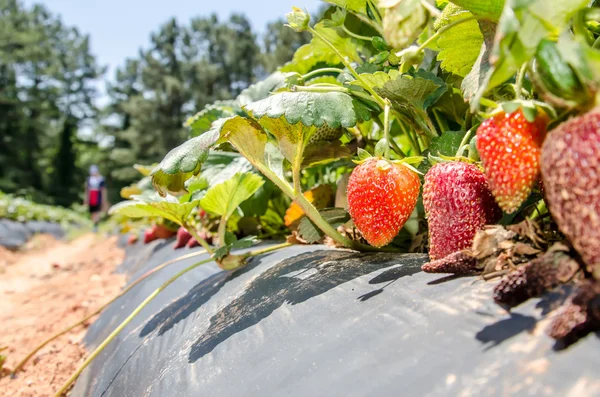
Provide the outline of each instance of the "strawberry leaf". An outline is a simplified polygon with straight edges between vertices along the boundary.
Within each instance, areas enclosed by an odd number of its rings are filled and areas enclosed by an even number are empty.
[[[240,105],[235,101],[218,101],[209,105],[208,105],[201,111],[187,120],[184,125],[190,129],[192,137],[198,136],[210,130],[213,122],[219,119],[233,116],[241,111]]]
[[[476,15],[481,17],[485,17],[493,21],[498,21],[502,12],[506,0],[488,0],[484,1],[478,0],[454,0],[451,2],[467,10]]]
[[[303,239],[310,244],[317,242],[323,238],[324,234],[308,217],[304,216],[300,222],[298,228],[298,232]],[[320,211],[321,216],[330,224],[335,228],[339,227],[349,221],[350,217],[346,210],[342,208],[329,208]]]
[[[331,51],[330,47],[322,40],[318,37],[313,37],[311,42],[300,47],[295,53],[291,61],[279,69],[283,72],[295,72],[301,74],[305,74],[317,67],[330,66],[335,66],[341,64],[339,57]],[[326,27],[323,21],[316,24],[314,29],[318,32],[336,48],[343,56],[352,61],[360,64],[362,61],[358,53],[358,49],[362,44],[351,38],[346,36],[336,28],[330,28]]]
[[[211,130],[197,137],[191,139],[170,151],[151,173],[152,181],[155,188],[163,198],[169,192],[175,194],[185,192],[184,185],[185,181],[191,177],[199,173],[203,162],[208,158],[210,148],[218,142],[221,136],[221,128],[231,119],[221,119],[213,123]]]
[[[172,196],[168,196],[165,198],[160,198],[155,193],[152,195],[145,195],[133,196],[133,200],[124,201],[111,207],[108,214],[120,214],[131,218],[160,217],[165,218],[178,224],[183,225],[190,214],[199,204],[199,199],[184,203],[180,203],[177,199]]]
[[[249,198],[263,185],[264,181],[259,175],[251,173],[237,173],[230,179],[225,182],[221,183],[210,188],[200,202],[201,207],[206,211],[212,214],[229,218],[240,205],[243,202]]]
[[[485,76],[477,78],[481,83],[478,91],[474,98],[477,103],[484,93],[500,85],[512,77],[523,64],[531,60],[535,53],[539,44],[543,39],[559,36],[568,26],[571,19],[577,11],[587,6],[589,0],[574,0],[570,1],[560,0],[507,0],[499,20],[493,47],[490,56],[495,61]]]
[[[425,8],[420,0],[404,0],[396,2],[389,8],[386,7],[383,19],[383,36],[385,40],[392,48],[399,49],[405,48],[416,40],[428,22],[428,12]]]
[[[440,66],[448,72],[464,77],[468,74],[478,58],[481,46],[483,42],[483,36],[479,28],[477,21],[473,20],[472,21],[464,22],[442,33],[437,40],[437,45],[440,50],[437,56],[437,60],[441,62]],[[465,10],[456,10],[450,15],[445,16],[447,23],[452,23],[473,15]],[[448,7],[447,10],[452,10],[452,7]]]
[[[263,80],[254,84],[243,90],[241,92],[236,99],[239,104],[243,106],[268,97],[273,92],[280,88],[284,87],[287,79],[296,73],[289,73],[275,72]]]
[[[366,14],[366,8],[367,0],[324,0],[327,2],[349,10],[362,14]]]
[[[429,151],[432,155],[437,156],[443,155],[446,156],[455,156],[459,148],[461,142],[465,134],[465,131],[445,131],[441,136],[433,138],[430,146]]]
[[[348,94],[337,92],[322,93],[308,92],[283,92],[246,106],[245,110],[265,129],[276,137],[281,151],[287,160],[294,164],[301,164],[304,150],[320,127],[328,127],[332,128],[349,127],[356,125],[357,119],[352,98]]]
[[[352,154],[349,148],[343,145],[341,141],[337,140],[332,142],[317,142],[307,146],[304,152],[303,157],[304,157],[302,165],[304,167],[309,167],[320,164],[324,164],[344,158],[350,158]]]

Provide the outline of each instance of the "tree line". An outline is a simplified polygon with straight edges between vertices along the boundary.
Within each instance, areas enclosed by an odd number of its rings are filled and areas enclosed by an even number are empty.
[[[96,163],[106,177],[112,202],[118,201],[120,188],[140,179],[132,164],[151,164],[160,160],[169,150],[185,140],[188,133],[183,126],[185,120],[207,104],[236,97],[242,90],[290,60],[295,50],[310,39],[305,35],[296,33],[284,26],[283,19],[268,24],[263,35],[257,35],[244,15],[234,14],[222,21],[216,15],[195,17],[186,24],[171,18],[151,34],[149,44],[127,59],[116,70],[114,76],[106,76],[106,68],[100,64],[90,48],[90,37],[75,27],[69,26],[44,6],[27,7],[19,0],[0,0],[0,190],[28,196],[38,202],[68,206],[81,200],[88,165]],[[98,87],[102,78],[106,79],[108,103],[100,108],[95,101],[101,94]]]

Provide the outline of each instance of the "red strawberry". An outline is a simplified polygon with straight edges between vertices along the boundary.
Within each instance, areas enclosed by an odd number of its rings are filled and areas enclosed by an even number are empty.
[[[177,232],[173,230],[168,228],[163,225],[154,225],[153,229],[155,234],[157,238],[162,239],[167,239],[174,236]]]
[[[154,240],[158,239],[158,238],[155,233],[155,228],[153,227],[151,228],[146,230],[144,234],[144,244],[147,244]]]
[[[128,245],[132,245],[136,243],[138,240],[138,235],[136,234],[130,234],[128,237],[127,243]]]
[[[545,193],[550,211],[559,228],[570,240],[588,266],[590,271],[600,271],[600,244],[600,106],[585,114],[569,120],[552,131],[542,148],[541,161],[541,170]]]
[[[495,202],[484,174],[476,165],[463,162],[449,162],[434,165],[426,174],[423,191],[423,204],[428,217],[429,231],[429,255],[432,260],[441,259],[452,253],[471,247],[472,241],[477,231],[481,230],[486,224],[492,224],[498,221],[503,214]]]
[[[184,247],[192,237],[192,236],[185,228],[181,227],[180,227],[177,232],[176,241],[174,247],[174,249],[176,249]]]
[[[186,245],[189,248],[193,248],[199,246],[200,246],[199,242],[195,239],[194,238],[190,238]]]
[[[530,194],[533,187],[539,178],[541,146],[545,136],[548,119],[542,111],[538,109],[538,115],[533,123],[527,120],[521,108],[509,114],[501,111],[478,126],[476,144],[492,192],[500,207],[507,213],[514,213]]]
[[[404,165],[377,158],[371,158],[366,160],[354,169],[349,179],[347,192],[349,212],[357,228],[368,242],[375,247],[381,247],[390,243],[398,233],[411,214],[415,207],[420,189],[420,182],[417,174]]]

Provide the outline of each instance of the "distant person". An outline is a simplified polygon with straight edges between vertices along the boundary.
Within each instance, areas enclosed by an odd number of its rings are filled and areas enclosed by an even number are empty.
[[[87,205],[94,225],[94,232],[97,232],[98,224],[102,212],[107,203],[106,198],[107,197],[104,177],[100,175],[98,167],[95,165],[91,165],[89,171],[90,175],[88,177],[85,186],[85,194],[84,205]]]

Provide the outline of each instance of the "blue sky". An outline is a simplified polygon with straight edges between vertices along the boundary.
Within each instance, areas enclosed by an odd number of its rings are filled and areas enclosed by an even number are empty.
[[[77,26],[82,32],[90,34],[93,53],[97,56],[100,64],[110,66],[106,77],[112,78],[115,67],[121,65],[126,57],[136,56],[139,48],[148,46],[150,33],[156,30],[160,24],[173,16],[186,24],[192,17],[200,15],[209,15],[214,12],[224,19],[234,12],[244,13],[250,20],[255,31],[262,32],[266,23],[285,15],[294,5],[314,12],[323,2],[316,0],[169,0],[23,0],[27,6],[37,3],[45,4],[53,13],[61,14],[65,24]]]

